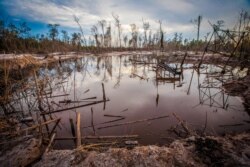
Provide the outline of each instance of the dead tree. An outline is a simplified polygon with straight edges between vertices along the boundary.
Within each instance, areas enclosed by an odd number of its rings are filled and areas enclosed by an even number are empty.
[[[144,42],[143,43],[144,47],[148,44],[147,35],[147,31],[148,31],[150,26],[149,22],[144,22],[144,21],[142,18],[144,32]]]
[[[77,24],[79,28],[81,33],[81,38],[83,39],[83,43],[86,47],[87,41],[86,43],[86,39],[84,35],[82,27],[79,22],[81,20],[76,16],[74,14],[73,18],[74,16],[74,20]]]
[[[131,29],[131,35],[132,37],[130,41],[129,40],[130,46],[131,44],[133,48],[137,48],[138,36],[138,30],[136,26],[136,24],[132,24],[130,25]]]
[[[160,26],[159,28],[160,38],[160,49],[163,50],[164,48],[164,43],[163,45],[164,41],[164,33],[162,29],[162,21],[160,20],[158,21]]]
[[[121,46],[121,26],[119,18],[119,15],[115,15],[113,12],[112,15],[115,21],[115,25],[117,28],[118,32],[119,46],[120,48]]]
[[[106,20],[100,20],[99,22],[98,20],[98,25],[100,25],[102,31],[102,35],[101,46],[104,47],[104,29],[106,26]]]
[[[100,43],[98,39],[98,31],[97,26],[93,25],[91,28],[91,31],[95,39],[96,45],[99,49],[100,46]]]
[[[200,31],[200,27],[202,20],[202,16],[200,15],[198,15],[197,19],[191,20],[191,23],[195,24],[197,27],[197,43],[199,41]]]
[[[106,31],[104,37],[104,46],[107,47],[111,47],[111,38],[112,40],[111,35],[111,25],[110,22],[108,27],[106,27]]]

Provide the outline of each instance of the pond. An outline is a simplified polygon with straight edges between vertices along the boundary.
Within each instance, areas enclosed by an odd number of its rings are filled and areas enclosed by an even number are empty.
[[[82,136],[108,136],[131,135],[139,135],[138,142],[143,145],[154,144],[162,145],[177,137],[171,130],[179,124],[178,120],[173,116],[173,112],[182,120],[186,122],[189,128],[208,134],[216,134],[220,135],[230,132],[238,132],[243,131],[249,128],[249,115],[245,110],[239,97],[229,96],[222,87],[222,84],[233,77],[240,77],[244,75],[234,71],[221,76],[220,71],[222,67],[219,65],[213,65],[205,64],[198,70],[191,64],[183,64],[172,62],[167,64],[161,59],[153,55],[131,55],[98,57],[90,55],[80,59],[65,61],[47,68],[42,68],[37,71],[38,81],[48,77],[49,82],[45,86],[45,91],[50,92],[47,96],[49,106],[49,110],[54,111],[70,108],[69,110],[53,113],[54,117],[61,118],[60,126],[56,129],[57,133],[57,138],[63,138],[72,137],[70,118],[74,125],[76,121],[76,112],[80,112],[81,116],[81,132]],[[57,140],[55,147],[61,149],[74,148],[74,144],[73,140]],[[82,107],[78,106],[104,100],[108,101]]]

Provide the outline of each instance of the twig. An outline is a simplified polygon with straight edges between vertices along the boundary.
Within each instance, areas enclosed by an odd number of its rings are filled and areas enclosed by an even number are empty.
[[[46,149],[45,148],[45,152],[46,154],[49,150],[55,138],[56,134],[57,133],[53,133],[51,137],[48,145]]]
[[[116,124],[103,127],[99,127],[98,129],[101,129],[113,127],[126,125],[131,124],[138,123],[142,122],[155,120],[164,118],[169,117],[167,114],[166,116],[162,116],[158,117],[145,119],[134,121],[127,122],[123,123]]]
[[[96,134],[96,133],[94,125],[94,120],[93,111],[94,113],[92,106],[91,109],[91,125],[93,129],[94,135]]]
[[[59,118],[51,120],[41,123],[41,124],[34,125],[30,127],[23,129],[19,130],[18,132],[28,131],[34,129],[39,128],[37,127],[41,127],[45,125],[49,124],[53,122],[55,122],[61,119]]]
[[[179,118],[181,117],[179,117],[174,113],[172,113],[175,118],[176,118],[183,128],[187,134],[191,135],[195,135],[194,134],[191,130],[190,131],[184,121]]]
[[[74,109],[88,106],[93,105],[100,103],[102,103],[110,100],[102,101],[104,100],[99,100],[101,101],[97,101],[90,103],[82,105],[71,107],[63,109],[56,110],[54,111],[41,113],[41,115],[52,114],[53,113],[65,111]]]
[[[106,104],[106,98],[104,85],[102,82],[102,87],[103,95],[103,99],[104,103],[103,110],[105,110]]]
[[[236,124],[223,125],[219,125],[219,127],[226,127],[239,126],[243,126],[245,124],[241,123],[238,123]]]
[[[101,140],[108,139],[120,139],[133,138],[137,138],[140,136],[136,135],[124,135],[122,136],[89,136],[81,137],[81,139],[87,140],[87,139],[91,140],[91,139],[95,140],[97,139]],[[63,137],[59,138],[55,138],[55,140],[73,140],[77,138],[75,137]]]
[[[118,116],[114,115],[104,114],[105,117],[111,117],[120,118],[124,118],[124,116]]]

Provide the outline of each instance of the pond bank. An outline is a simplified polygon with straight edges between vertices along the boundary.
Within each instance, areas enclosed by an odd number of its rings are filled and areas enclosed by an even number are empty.
[[[141,54],[146,55],[156,55],[160,57],[168,57],[171,61],[176,62],[180,61],[181,62],[184,57],[185,53],[186,52],[180,51],[173,52],[147,51],[126,51],[122,52],[111,52],[92,54],[94,53],[78,53],[74,52],[66,53],[62,54],[62,53],[40,54],[0,54],[0,67],[3,66],[6,60],[7,64],[11,64],[10,69],[21,69],[31,65],[38,65],[38,66],[46,64],[54,63],[58,63],[59,61],[63,61],[71,59],[77,59],[88,55],[101,56],[114,56],[133,55],[137,55]],[[206,53],[205,57],[204,55],[203,63],[221,63],[225,62],[228,58],[227,56],[223,56],[219,54]],[[188,53],[187,51],[187,56],[185,59],[186,63],[199,63],[203,53],[201,52],[197,53],[190,51]],[[231,59],[228,63],[232,63],[236,61],[237,60]]]
[[[236,135],[229,135],[222,137],[217,137],[216,133],[204,133],[207,126],[207,113],[202,118],[206,117],[204,125],[203,133],[197,133],[201,135],[199,136],[194,133],[188,133],[188,135],[196,135],[188,138],[184,137],[186,139],[180,139],[173,138],[170,143],[159,144],[158,142],[150,143],[146,144],[141,142],[139,138],[138,141],[129,141],[130,145],[129,146],[120,146],[117,141],[110,143],[96,143],[88,145],[85,139],[84,144],[76,149],[72,150],[51,150],[53,151],[43,154],[46,146],[53,137],[52,133],[49,133],[47,138],[37,127],[31,134],[32,136],[27,136],[28,132],[26,131],[25,138],[17,138],[12,135],[23,135],[19,133],[21,126],[17,126],[14,130],[14,125],[6,126],[10,123],[17,125],[19,120],[27,121],[28,122],[27,126],[31,126],[28,121],[33,119],[30,117],[26,117],[22,116],[20,117],[25,119],[18,119],[21,118],[14,119],[11,114],[16,114],[11,112],[7,121],[7,116],[2,118],[2,121],[0,116],[0,130],[1,148],[2,144],[6,143],[5,149],[0,149],[0,163],[4,166],[26,166],[31,164],[35,166],[112,166],[110,165],[119,166],[140,166],[138,165],[147,166],[247,166],[249,163],[249,133],[241,133],[243,129]],[[223,93],[226,92],[232,95],[244,97],[245,101],[246,110],[249,110],[249,81],[250,83],[249,71],[247,71],[248,66],[244,69],[245,73],[243,77],[235,77],[231,74],[232,78],[223,77],[221,70],[213,72],[213,68],[217,67],[222,70],[223,66],[223,62],[225,62],[227,57],[217,57],[213,55],[205,57],[204,62],[204,66],[198,70],[197,67],[201,55],[189,54],[184,62],[192,65],[190,66],[184,66],[184,74],[186,69],[190,74],[194,74],[194,78],[198,78],[198,83],[192,87],[196,89],[200,87],[198,75],[201,73],[211,74],[211,78],[222,82],[219,88]],[[182,61],[184,56],[183,52],[177,52],[169,54],[167,53],[161,53],[162,55],[155,56],[154,52],[145,52],[147,58],[152,56],[154,61],[150,61],[150,59],[136,59],[137,57],[132,56],[125,58],[127,54],[132,55],[141,54],[136,52],[126,53],[107,53],[103,55],[93,55],[89,56],[91,61],[90,65],[97,63],[96,68],[102,67],[108,72],[110,72],[110,75],[116,76],[113,72],[117,71],[121,68],[123,64],[121,60],[125,57],[124,63],[126,68],[129,62],[131,62],[131,67],[136,67],[140,65],[152,64],[161,63],[160,65],[166,65],[162,62],[172,63],[175,62],[179,65]],[[22,61],[18,64],[19,61],[9,59],[10,63],[8,69],[15,68],[19,72],[18,68],[23,68],[33,72],[34,78],[36,77],[35,69],[39,69],[45,66],[50,63],[59,67],[59,71],[64,67],[69,67],[73,64],[77,65],[78,60],[75,61],[76,56],[65,56],[65,59],[55,55],[45,57],[35,58],[31,55],[24,55],[20,60],[24,60],[24,64]],[[234,114],[230,118],[234,124],[219,124],[219,128],[242,125],[247,126],[243,131],[247,131],[249,122],[243,114],[241,122],[239,122],[234,120]],[[117,115],[117,111],[120,111],[120,108],[112,114],[109,110],[102,113],[101,118],[106,117],[117,117],[120,119],[124,119],[124,115],[128,116],[123,112],[129,109],[122,110],[121,109],[121,114]],[[166,129],[163,129],[162,133],[143,133],[145,134],[144,138],[147,139],[151,137],[155,139],[157,135],[161,138],[160,140],[166,141],[171,137],[167,134],[161,137],[159,134],[165,134]],[[84,125],[89,125],[89,121],[91,117],[92,119],[93,132],[95,136],[94,119],[92,108],[91,109],[92,114],[91,116],[84,113]],[[132,73],[127,74],[126,81],[135,76],[141,78],[133,81],[141,81],[144,79],[142,73]],[[110,91],[114,90],[113,83],[110,88],[107,82],[105,84],[105,89],[109,91],[108,97],[114,101],[118,96],[112,96]],[[131,116],[132,119],[128,120],[124,123],[120,123],[117,125],[122,125],[139,121],[133,121],[137,119],[140,121],[144,119],[139,119],[134,116]],[[161,125],[151,131],[155,132],[155,129],[161,129],[158,127],[167,127],[163,124],[172,120],[167,120],[163,122],[157,121],[154,122]],[[191,124],[195,121],[188,120],[180,114],[180,118],[184,118],[183,121],[179,121],[179,125],[186,122]],[[216,64],[216,66],[212,65],[210,66],[212,70],[208,73],[205,67],[206,63]],[[143,116],[138,118],[155,118],[150,115],[146,116],[145,108],[142,108]],[[46,88],[42,85],[47,82],[38,82],[34,79],[33,85],[31,84],[30,88],[36,87],[34,83],[41,83],[41,88]],[[98,90],[93,87],[86,86],[83,94],[91,90]],[[42,136],[43,140],[36,139],[32,137],[36,132],[40,137]],[[147,88],[140,85],[143,89],[143,96],[146,90],[155,90],[151,87]],[[47,95],[47,93],[51,95],[51,97],[63,94],[53,94],[45,91],[41,95]],[[2,85],[6,86],[11,83],[8,77]],[[59,80],[60,82],[56,80],[55,85],[59,83],[68,82],[70,86],[69,80]],[[181,85],[185,86],[185,82],[181,82],[177,85],[177,89],[181,89]],[[170,116],[172,112],[175,112],[175,105],[174,108],[168,108],[169,114]],[[156,105],[158,105],[159,96],[157,87]],[[142,129],[149,129],[148,126],[152,126],[151,122],[150,122]],[[58,100],[58,103],[62,103],[67,102],[67,99]],[[101,113],[98,111],[102,111],[102,105],[101,108],[95,108],[96,113]],[[164,96],[162,94],[160,103],[163,102],[169,102],[169,100],[162,100]],[[242,105],[242,101],[239,101],[242,111],[246,114]],[[37,124],[32,124],[38,127],[40,123],[37,115]],[[179,110],[187,113],[187,108],[182,108]],[[72,61],[66,61],[60,64],[60,61],[66,60],[73,59]],[[169,106],[163,106],[161,111],[163,111]],[[63,66],[69,62],[73,63],[68,66]],[[31,83],[30,80],[24,80],[24,84],[28,82]],[[98,97],[102,97],[105,93],[100,93]],[[222,123],[223,115],[219,119],[220,123]],[[208,116],[210,120],[214,120],[216,118]],[[212,113],[219,113],[216,108]],[[238,73],[240,76],[241,71],[237,67]],[[156,75],[152,75],[151,78],[154,80]],[[54,149],[58,148],[55,141]],[[66,74],[70,74],[74,68],[69,68],[71,72]],[[223,105],[223,109],[228,107],[228,105]],[[190,126],[189,128],[193,130],[198,130]],[[232,131],[230,131],[224,134],[232,134]],[[150,73],[150,67],[146,73],[146,74]],[[216,125],[213,121],[209,125]],[[193,75],[189,76],[192,82]],[[73,98],[69,98],[68,100],[70,103]],[[38,104],[38,109],[42,112],[43,108],[40,109]],[[88,135],[87,133],[83,133],[84,137]],[[86,65],[80,61],[79,61],[79,64]],[[227,72],[232,72],[230,67]],[[1,72],[5,74],[8,73],[2,70]],[[88,98],[87,99],[93,98],[92,96],[87,96]],[[199,111],[207,111],[204,108]],[[240,111],[234,111],[238,115]],[[55,133],[59,134],[59,128]],[[118,76],[122,75],[119,70]],[[121,106],[124,108],[131,105]],[[63,95],[70,95],[70,90],[67,94]],[[103,65],[99,62],[106,62]],[[119,76],[116,82],[120,81]],[[99,127],[100,130],[106,127]],[[124,95],[124,93],[119,93],[119,95]],[[106,95],[102,98],[106,100]],[[137,146],[138,142],[142,145]],[[80,65],[79,72],[82,69]],[[89,77],[85,80],[91,80]],[[102,87],[104,91],[104,86],[102,83]],[[196,120],[202,120],[201,117]],[[14,140],[10,141],[12,136]],[[2,89],[7,90],[4,86]],[[153,144],[155,144],[162,146],[160,147]],[[102,56],[104,56],[104,60],[102,60]],[[76,70],[76,77],[78,72],[77,70]],[[186,79],[187,75],[183,75]],[[225,89],[221,89],[222,85]],[[96,94],[94,98],[98,98]],[[116,108],[112,106],[110,109]],[[196,110],[192,108],[190,111]],[[110,133],[102,133],[106,135]],[[132,144],[136,142],[136,146]],[[86,97],[82,96],[83,100]],[[138,98],[132,101],[137,101]],[[179,71],[172,71],[175,73]],[[96,86],[99,88],[100,84]],[[39,100],[39,93],[37,97]],[[155,65],[151,68],[154,69]],[[145,102],[144,105],[149,103]],[[143,139],[142,135],[139,136]],[[65,149],[71,149],[69,148],[62,148]],[[16,64],[12,62],[16,61]],[[34,100],[35,98],[34,94],[33,92]],[[72,119],[74,115],[72,117],[68,117]],[[179,137],[183,137],[181,134]],[[121,98],[123,101],[124,97]],[[114,102],[116,104],[120,103]]]
[[[73,150],[53,150],[42,155],[39,143],[39,140],[31,138],[12,148],[12,149],[1,155],[0,162],[3,166],[26,166],[32,164],[32,166],[41,167],[39,166],[47,167],[58,166],[62,167],[71,166],[101,166],[105,167],[112,166],[188,166],[246,166],[250,165],[250,133],[243,133],[235,135],[229,135],[222,137],[207,136],[207,137],[192,136],[185,139],[176,140],[169,145],[160,147],[155,145],[143,146],[139,146],[131,148],[114,148],[102,147],[100,144],[98,147],[93,145],[91,147],[81,146]]]

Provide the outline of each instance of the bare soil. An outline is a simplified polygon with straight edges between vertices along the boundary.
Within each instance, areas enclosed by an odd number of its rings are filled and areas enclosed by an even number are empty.
[[[53,150],[45,154],[41,158],[41,153],[39,145],[39,140],[31,138],[14,147],[1,156],[0,160],[1,166],[24,166],[31,165],[37,167],[41,166],[46,167],[58,166],[62,167],[75,166],[96,166],[100,167],[121,166],[150,166],[154,167],[156,166],[160,167],[171,166],[215,166],[249,166],[250,162],[250,133],[243,133],[235,135],[229,135],[222,137],[207,136],[207,137],[192,136],[188,138],[180,140],[176,140],[168,146],[159,147],[155,145],[143,146],[139,146],[131,148],[113,148],[98,146],[99,147],[93,145],[88,147],[84,146],[81,146],[74,150]]]

